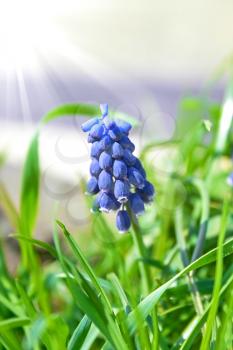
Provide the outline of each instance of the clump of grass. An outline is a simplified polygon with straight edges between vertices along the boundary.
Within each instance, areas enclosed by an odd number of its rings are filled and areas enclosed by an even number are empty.
[[[96,211],[91,217],[91,233],[94,239],[101,238],[101,244],[96,245],[88,258],[80,249],[79,236],[74,236],[63,223],[59,221],[59,217],[51,218],[54,227],[52,244],[37,240],[34,234],[40,199],[39,137],[45,124],[56,118],[69,115],[96,116],[97,107],[82,104],[61,106],[47,114],[43,119],[29,147],[23,171],[19,212],[14,206],[3,185],[0,186],[1,205],[14,231],[13,237],[18,240],[20,248],[20,261],[15,274],[10,273],[4,253],[4,241],[0,248],[0,316],[0,349],[18,350],[23,349],[73,350],[78,349],[163,349],[232,349],[232,316],[233,254],[232,190],[226,182],[231,170],[231,155],[233,142],[230,123],[224,124],[230,111],[225,108],[233,99],[231,86],[222,107],[216,103],[196,98],[185,98],[181,101],[175,137],[167,142],[148,144],[140,154],[149,178],[158,190],[156,198],[143,217],[132,225],[129,234],[120,235],[104,216]],[[171,150],[182,156],[170,159],[169,171],[161,173],[153,162],[153,151],[162,149],[168,155]],[[42,262],[40,253],[42,249],[51,257],[48,261]],[[128,116],[121,114],[120,119],[129,120]],[[130,117],[130,123],[137,123]],[[86,198],[88,207],[90,199]]]

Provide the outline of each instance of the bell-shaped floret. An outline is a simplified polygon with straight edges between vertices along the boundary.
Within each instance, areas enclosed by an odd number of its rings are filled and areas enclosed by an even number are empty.
[[[124,233],[128,231],[131,225],[130,218],[128,212],[125,210],[119,210],[116,217],[116,226],[118,230],[120,233]]]
[[[124,203],[128,201],[128,199],[130,191],[130,186],[128,181],[126,180],[116,180],[114,186],[114,195],[117,200],[121,203]]]

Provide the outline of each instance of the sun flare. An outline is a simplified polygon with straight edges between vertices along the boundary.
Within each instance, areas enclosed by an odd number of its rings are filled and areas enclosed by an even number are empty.
[[[52,3],[39,2],[27,0],[18,1],[12,0],[0,1],[1,6],[0,19],[0,40],[1,44],[0,59],[0,69],[6,71],[10,70],[38,68],[38,57],[40,50],[44,50],[53,46],[56,40],[54,22],[52,21],[54,13]]]

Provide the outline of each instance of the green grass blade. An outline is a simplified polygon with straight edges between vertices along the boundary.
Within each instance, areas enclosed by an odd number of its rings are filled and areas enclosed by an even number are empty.
[[[51,256],[56,257],[57,257],[57,254],[56,249],[53,248],[49,243],[41,241],[41,240],[34,239],[29,237],[26,237],[22,235],[18,234],[11,234],[10,236],[19,240],[22,240],[29,243],[34,245],[42,249],[47,251]]]
[[[26,158],[24,165],[23,171],[21,191],[20,202],[20,225],[22,234],[26,236],[31,236],[35,223],[37,213],[39,198],[40,171],[39,168],[39,157],[38,150],[39,136],[37,132],[31,142]]]
[[[0,335],[3,331],[8,330],[15,328],[20,328],[26,325],[30,324],[30,319],[27,317],[20,317],[16,318],[11,318],[6,320],[0,321]]]
[[[90,329],[91,325],[91,320],[85,315],[78,325],[77,327],[74,331],[68,343],[68,350],[71,350],[80,349],[83,344]]]
[[[65,260],[61,251],[57,230],[55,225],[54,230],[54,240],[57,253],[59,260],[64,271],[67,277],[67,282],[70,290],[73,296],[74,300],[78,306],[96,326],[104,336],[110,343],[114,343],[113,342],[111,334],[106,326],[107,324],[107,320],[103,309],[101,313],[96,307],[95,303],[98,299],[97,295],[94,303],[85,292],[81,289],[76,281],[70,277],[70,271]]]
[[[94,272],[89,264],[78,246],[76,242],[66,228],[65,225],[58,221],[57,222],[59,226],[60,226],[72,249],[79,262],[91,280],[93,284],[102,297],[104,302],[108,309],[111,315],[112,313],[112,308],[110,303],[107,297],[105,292],[99,283],[97,278]]]
[[[203,326],[207,318],[208,314],[209,311],[213,302],[212,300],[201,317],[199,318],[190,334],[189,334],[187,338],[182,344],[180,347],[180,350],[187,350],[191,349],[192,345],[198,335],[199,336],[201,333],[201,329]],[[223,295],[229,287],[230,286],[232,285],[233,279],[233,275],[232,273],[230,277],[228,280],[225,284],[221,289],[219,296],[222,297]]]
[[[99,329],[93,324],[92,324],[85,340],[80,350],[88,350],[93,349],[93,344],[97,337],[98,337],[99,333]]]
[[[99,106],[94,105],[82,104],[66,104],[58,107],[50,111],[42,118],[41,123],[42,124],[46,124],[49,122],[61,117],[70,116],[75,116],[77,115],[93,117],[98,115],[100,112]]]
[[[18,280],[16,280],[16,286],[18,291],[21,298],[22,303],[25,309],[27,315],[31,318],[33,318],[36,314],[36,310],[31,300]]]
[[[218,242],[218,246],[216,266],[215,277],[215,281],[212,300],[212,304],[209,312],[206,326],[202,341],[200,350],[205,350],[209,349],[209,343],[215,320],[216,315],[218,308],[219,298],[219,294],[221,286],[223,269],[223,244],[227,225],[229,210],[229,204],[227,200],[224,204],[222,219],[220,232]]]
[[[226,297],[224,301],[222,316],[220,321],[220,325],[217,336],[217,349],[222,347],[224,349],[228,349],[226,348],[230,347],[230,343],[232,339],[232,331],[231,327],[233,316],[233,277],[228,287],[228,289],[226,293]]]
[[[0,337],[0,342],[4,347],[4,349],[11,350],[23,350],[22,346],[19,344],[19,340],[14,336],[13,332],[11,332],[7,331],[3,333],[5,334],[1,334]]]
[[[218,248],[215,248],[198,259],[192,263],[182,270],[171,279],[151,293],[130,313],[127,322],[131,333],[135,332],[137,325],[137,314],[140,314],[143,319],[147,317],[155,305],[157,304],[161,297],[172,284],[179,278],[185,275],[189,272],[197,269],[211,263],[215,261],[218,250]],[[223,245],[223,257],[227,256],[233,253],[233,239],[231,239]]]
[[[129,308],[129,303],[127,297],[119,280],[115,273],[110,273],[108,276],[109,280],[111,281],[116,292],[119,298],[124,309],[127,310],[128,306]]]
[[[109,331],[116,347],[121,350],[126,349],[126,345],[122,336],[118,325],[115,319],[115,316],[113,312],[112,307],[108,298],[104,290],[101,286],[94,272],[81,251],[76,242],[71,235],[67,230],[64,224],[58,221],[57,222],[62,230],[79,262],[91,280],[91,281],[98,292],[101,296],[103,304],[105,309],[108,322]],[[112,341],[109,342],[112,343]]]

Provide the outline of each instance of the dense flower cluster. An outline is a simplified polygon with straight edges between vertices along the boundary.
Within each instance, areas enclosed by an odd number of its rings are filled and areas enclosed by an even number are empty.
[[[96,195],[95,206],[97,209],[104,212],[117,211],[116,220],[117,229],[121,232],[125,232],[129,230],[131,223],[128,208],[137,216],[143,213],[145,209],[144,204],[149,203],[153,200],[154,192],[154,187],[146,178],[146,173],[139,159],[133,155],[135,147],[128,137],[129,132],[132,127],[130,123],[119,119],[113,120],[108,116],[108,106],[105,104],[100,106],[102,116],[90,119],[82,125],[82,130],[88,133],[88,142],[92,144],[90,153],[91,157],[90,173],[91,177],[88,182],[87,187],[88,194]]]

